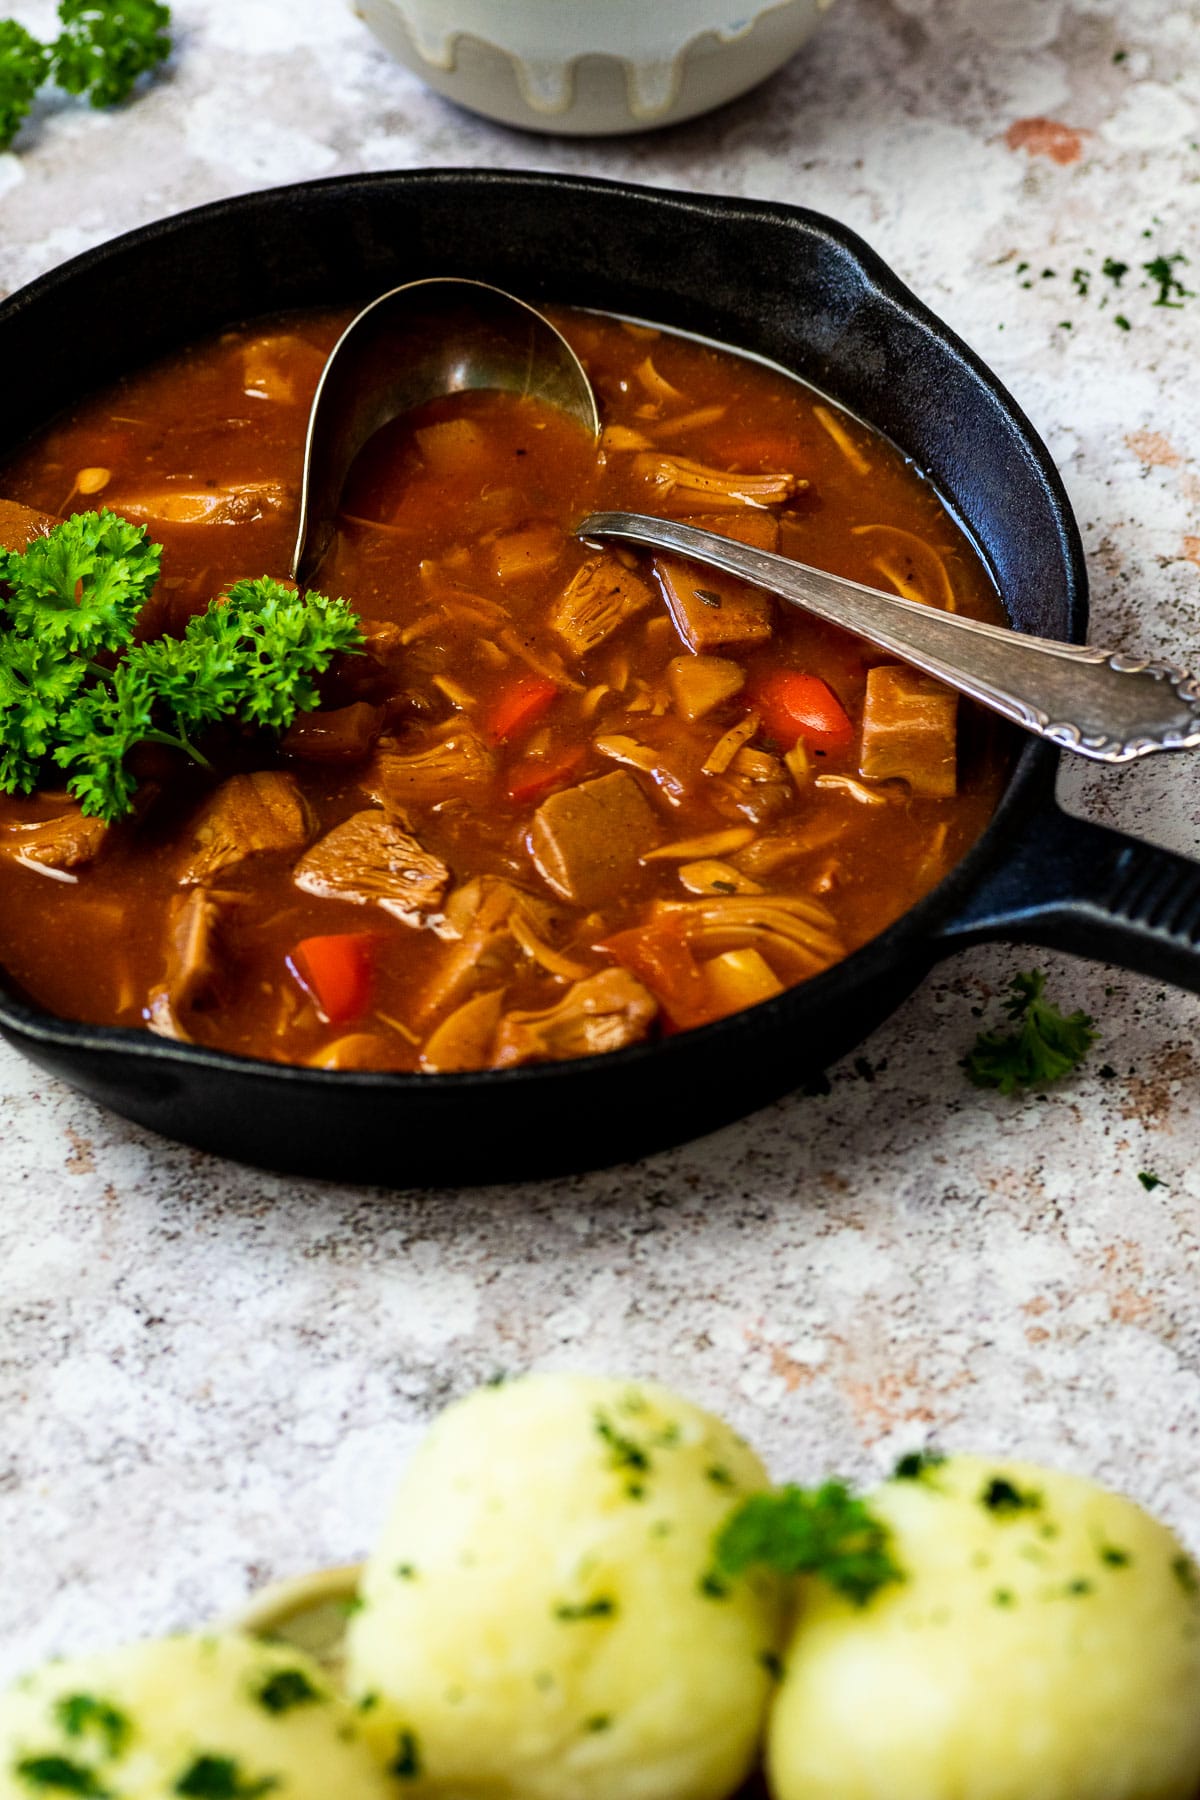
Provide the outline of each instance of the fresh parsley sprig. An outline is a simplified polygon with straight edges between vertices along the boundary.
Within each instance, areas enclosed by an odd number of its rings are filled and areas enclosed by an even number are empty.
[[[50,74],[51,51],[16,20],[0,20],[0,150],[7,149],[31,110],[35,96]]]
[[[117,104],[128,97],[140,77],[154,69],[170,55],[170,8],[158,0],[60,0],[58,11],[63,30],[52,51],[54,77],[60,87],[72,95],[87,95],[93,106],[101,108]]]
[[[1097,1036],[1093,1019],[1081,1011],[1065,1014],[1044,998],[1045,976],[1039,969],[1016,974],[1002,1008],[1017,1028],[1010,1032],[981,1032],[962,1065],[971,1082],[982,1088],[994,1088],[1007,1095],[1048,1086],[1080,1065]]]
[[[142,75],[151,72],[171,54],[170,7],[159,0],[60,0],[58,13],[62,29],[54,43],[44,44],[15,20],[0,21],[0,151],[8,149],[29,112],[40,88],[51,78],[70,95],[87,95],[94,107],[109,107],[127,98]]]
[[[156,742],[178,748],[203,766],[205,759],[192,740],[199,731],[222,722],[278,732],[321,703],[317,680],[336,655],[362,646],[357,620],[344,602],[313,593],[302,595],[269,577],[240,581],[190,621],[183,635],[133,643],[138,617],[158,578],[162,550],[147,539],[145,530],[107,511],[74,515],[20,552],[0,552],[0,790],[32,792],[49,762],[67,772],[67,785],[87,814],[112,822],[131,810],[137,782],[127,763],[139,743]]]
[[[816,1575],[858,1605],[864,1605],[883,1587],[904,1578],[892,1555],[889,1529],[841,1482],[829,1481],[812,1490],[792,1485],[749,1497],[730,1517],[716,1539],[715,1558],[718,1571],[732,1577],[753,1566],[763,1566],[785,1575]]]

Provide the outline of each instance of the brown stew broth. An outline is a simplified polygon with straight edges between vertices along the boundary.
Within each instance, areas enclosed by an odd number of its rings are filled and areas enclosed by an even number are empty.
[[[451,892],[476,875],[503,877],[541,902],[535,933],[551,966],[515,949],[476,970],[440,1011],[429,1000],[455,946],[454,929],[421,929],[374,906],[302,892],[292,880],[296,855],[256,855],[216,875],[227,978],[218,996],[178,1021],[194,1041],[277,1060],[415,1070],[432,1027],[472,993],[499,988],[504,1012],[553,1008],[577,980],[615,966],[605,940],[648,921],[657,904],[730,891],[718,871],[707,888],[683,887],[680,868],[727,859],[752,891],[799,897],[828,910],[845,953],[876,935],[934,886],[980,834],[998,799],[1005,762],[986,716],[959,706],[957,793],[923,798],[900,781],[861,782],[859,736],[868,671],[892,659],[773,600],[770,637],[709,652],[745,673],[745,686],[689,724],[672,698],[669,664],[689,655],[644,558],[619,563],[654,595],[592,650],[576,655],[548,622],[573,575],[594,555],[569,536],[578,518],[597,507],[663,512],[733,532],[748,513],[778,521],[778,548],[837,573],[942,602],[942,568],[960,612],[1002,622],[997,595],[975,550],[933,489],[891,445],[808,389],[765,366],[692,341],[566,310],[555,315],[593,378],[608,436],[601,456],[559,414],[511,395],[475,394],[442,401],[379,432],[353,471],[338,537],[317,579],[322,592],[344,596],[366,622],[394,628],[388,655],[344,659],[325,681],[327,707],[373,706],[373,734],[405,754],[437,741],[454,721],[472,723],[495,761],[487,787],[392,806],[393,817],[451,871]],[[0,494],[57,515],[101,504],[144,521],[164,548],[163,577],[143,619],[146,634],[175,629],[236,578],[286,570],[292,549],[306,418],[324,357],[345,321],[342,315],[308,315],[227,332],[80,404],[0,470]],[[165,975],[170,924],[197,811],[216,781],[156,752],[143,773],[154,798],[140,819],[112,829],[100,858],[73,874],[29,868],[5,848],[22,824],[62,814],[62,794],[0,800],[0,960],[28,994],[57,1014],[100,1023],[143,1026]],[[653,811],[662,845],[740,833],[751,845],[797,833],[809,847],[756,871],[744,851],[632,862],[610,898],[575,903],[550,889],[530,858],[531,819],[547,796],[612,774],[624,767]],[[716,743],[753,710],[755,690],[781,669],[822,677],[856,726],[848,743],[809,746],[807,776],[788,771],[766,725],[747,739],[739,766],[713,776],[701,768]],[[296,775],[314,817],[309,842],[377,802],[367,760],[313,761],[300,744],[226,738],[213,751],[219,773],[280,768]],[[361,1018],[328,1021],[295,971],[294,948],[305,938],[370,933],[371,993]],[[787,471],[806,484],[764,509],[655,486],[645,469],[660,455],[748,476]],[[506,702],[551,682],[559,690],[528,725],[499,735]],[[784,986],[814,969],[765,949],[765,962]],[[735,605],[739,583],[704,576],[711,604]],[[720,935],[691,947],[701,965],[729,947]],[[102,491],[80,494],[82,471],[108,471]],[[687,1022],[663,1006],[650,1032]]]

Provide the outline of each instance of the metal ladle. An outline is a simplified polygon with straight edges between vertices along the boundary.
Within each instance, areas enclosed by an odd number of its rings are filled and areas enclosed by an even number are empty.
[[[604,512],[585,517],[575,534],[585,540],[620,542],[663,551],[732,575],[873,643],[1042,738],[1093,760],[1120,765],[1157,751],[1200,747],[1200,683],[1177,664],[1034,637],[923,605],[682,523],[636,513]],[[352,320],[326,364],[310,415],[300,526],[292,574],[303,585],[310,581],[333,532],[341,494],[353,460],[375,430],[400,414],[438,396],[485,387],[532,396],[560,408],[597,439],[601,423],[588,375],[562,335],[534,308],[484,283],[446,279],[413,283],[384,295]]]

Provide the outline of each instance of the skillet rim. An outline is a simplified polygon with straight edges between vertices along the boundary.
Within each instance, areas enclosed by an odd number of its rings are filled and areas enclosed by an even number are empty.
[[[647,1063],[667,1064],[682,1043],[698,1054],[734,1047],[740,1036],[810,1007],[818,1012],[851,984],[875,984],[908,959],[916,968],[915,986],[941,954],[941,941],[974,890],[1004,862],[1013,840],[1052,799],[1059,751],[1030,738],[1015,756],[999,803],[979,838],[936,887],[875,937],[838,963],[768,1001],[674,1036],[595,1056],[514,1068],[442,1073],[325,1069],[282,1063],[157,1036],[140,1027],[99,1025],[60,1017],[9,992],[0,970],[0,1031],[33,1046],[224,1075],[290,1085],[294,1091],[427,1094],[434,1090],[463,1093],[575,1082],[581,1070],[601,1061],[614,1077]],[[349,201],[359,191],[410,189],[552,190],[585,198],[598,192],[681,216],[707,215],[718,227],[722,217],[796,232],[836,252],[853,270],[864,300],[881,304],[891,324],[908,322],[993,401],[1010,425],[1014,442],[1042,491],[1062,564],[1068,641],[1085,642],[1088,612],[1087,574],[1081,536],[1063,481],[1043,440],[1019,404],[982,358],[932,311],[857,232],[830,216],[788,203],[690,191],[548,171],[447,166],[336,175],[228,196],[146,222],[53,267],[0,302],[0,356],[7,324],[120,256],[240,214],[298,205],[334,194]]]

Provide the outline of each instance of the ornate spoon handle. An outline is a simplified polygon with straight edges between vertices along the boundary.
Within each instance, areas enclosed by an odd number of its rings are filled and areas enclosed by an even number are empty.
[[[1159,751],[1200,747],[1200,682],[1170,662],[1141,660],[1119,652],[1027,636],[904,599],[684,524],[632,513],[608,512],[588,516],[576,530],[580,538],[613,540],[654,548],[719,568],[854,633],[928,673],[1034,734],[1093,760],[1117,765]]]

